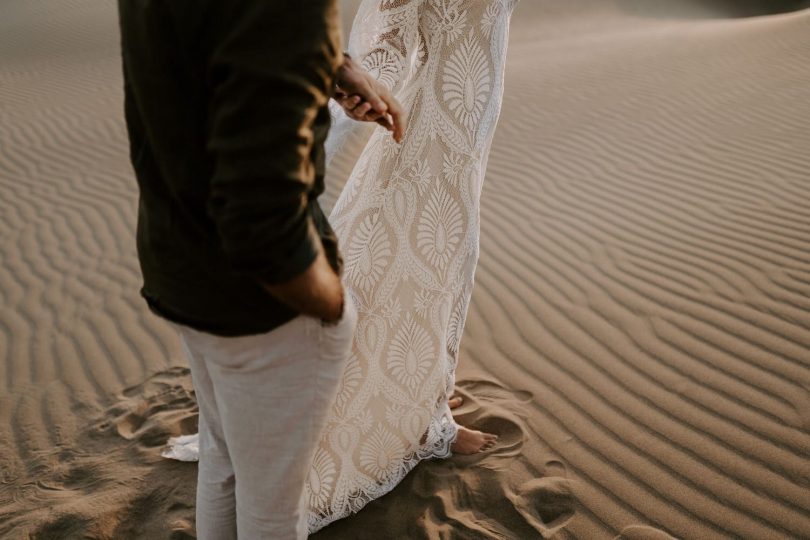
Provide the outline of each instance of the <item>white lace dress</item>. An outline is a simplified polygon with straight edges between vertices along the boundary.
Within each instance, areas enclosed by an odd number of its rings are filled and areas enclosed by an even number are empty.
[[[409,128],[401,145],[395,144],[388,133],[338,117],[327,147],[331,167],[351,173],[330,217],[345,259],[345,283],[359,310],[357,333],[340,388],[315,455],[306,490],[310,503],[310,532],[359,510],[368,502],[387,493],[422,459],[448,456],[457,430],[447,404],[453,389],[459,343],[472,290],[479,245],[479,200],[488,154],[501,106],[509,20],[517,0],[364,0],[352,28],[349,50],[353,57],[391,89],[409,114]]]
[[[400,146],[383,129],[351,121],[339,113],[327,144],[329,174],[346,174],[349,178],[330,216],[345,259],[345,283],[359,310],[357,332],[339,390],[313,458],[305,493],[310,503],[309,528],[311,533],[362,508],[366,503],[391,491],[420,460],[448,456],[457,431],[447,403],[453,389],[458,350],[472,289],[479,248],[479,200],[488,154],[501,106],[509,20],[517,0],[363,0],[355,20],[350,41],[350,53],[395,93],[409,115],[409,128]],[[171,439],[165,457],[183,460],[198,459],[197,435]]]

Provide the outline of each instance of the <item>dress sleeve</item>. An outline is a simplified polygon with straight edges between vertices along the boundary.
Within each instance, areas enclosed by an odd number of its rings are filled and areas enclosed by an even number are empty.
[[[427,0],[365,0],[359,10],[353,26],[349,47],[352,55],[360,61],[361,65],[390,90],[395,92],[404,85],[418,64],[424,60],[421,56],[424,52],[419,22],[421,13]]]
[[[209,102],[208,149],[214,157],[215,167],[211,183],[208,211],[214,221],[224,251],[234,272],[253,276],[268,283],[283,282],[303,272],[313,261],[322,247],[310,213],[310,195],[315,177],[313,148],[336,71],[341,59],[335,0],[307,0],[292,7],[286,2],[230,0],[226,2],[213,2],[209,23],[211,27],[208,66]]]

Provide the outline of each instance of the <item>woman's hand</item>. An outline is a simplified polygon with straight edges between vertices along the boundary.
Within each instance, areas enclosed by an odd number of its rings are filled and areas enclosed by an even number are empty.
[[[341,106],[349,117],[357,121],[376,122],[392,132],[395,140],[401,143],[406,127],[406,116],[401,106],[388,89],[374,78],[347,55],[345,55],[343,64],[339,70],[336,81],[336,89],[334,98]]]

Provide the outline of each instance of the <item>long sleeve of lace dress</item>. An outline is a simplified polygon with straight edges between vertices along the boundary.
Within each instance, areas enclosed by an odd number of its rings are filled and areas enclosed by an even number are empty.
[[[407,80],[412,76],[417,65],[424,60],[423,56],[425,52],[423,36],[421,36],[419,18],[427,0],[365,0],[358,11],[349,45],[350,53],[360,61],[361,65],[390,90],[395,92],[405,86]]]

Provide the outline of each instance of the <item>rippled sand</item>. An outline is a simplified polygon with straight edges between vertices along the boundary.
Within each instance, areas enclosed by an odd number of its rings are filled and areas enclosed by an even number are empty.
[[[810,119],[810,12],[715,0],[601,1],[523,0],[514,17],[505,102],[483,193],[481,258],[459,373],[463,421],[501,433],[501,444],[489,455],[422,464],[393,493],[313,537],[320,539],[519,539],[802,538],[810,533]],[[140,280],[134,245],[136,189],[128,161],[114,5],[96,0],[7,0],[0,9],[0,538],[191,538],[196,466],[158,458],[166,437],[195,430],[196,414],[188,370],[170,328],[149,313],[138,295]]]

